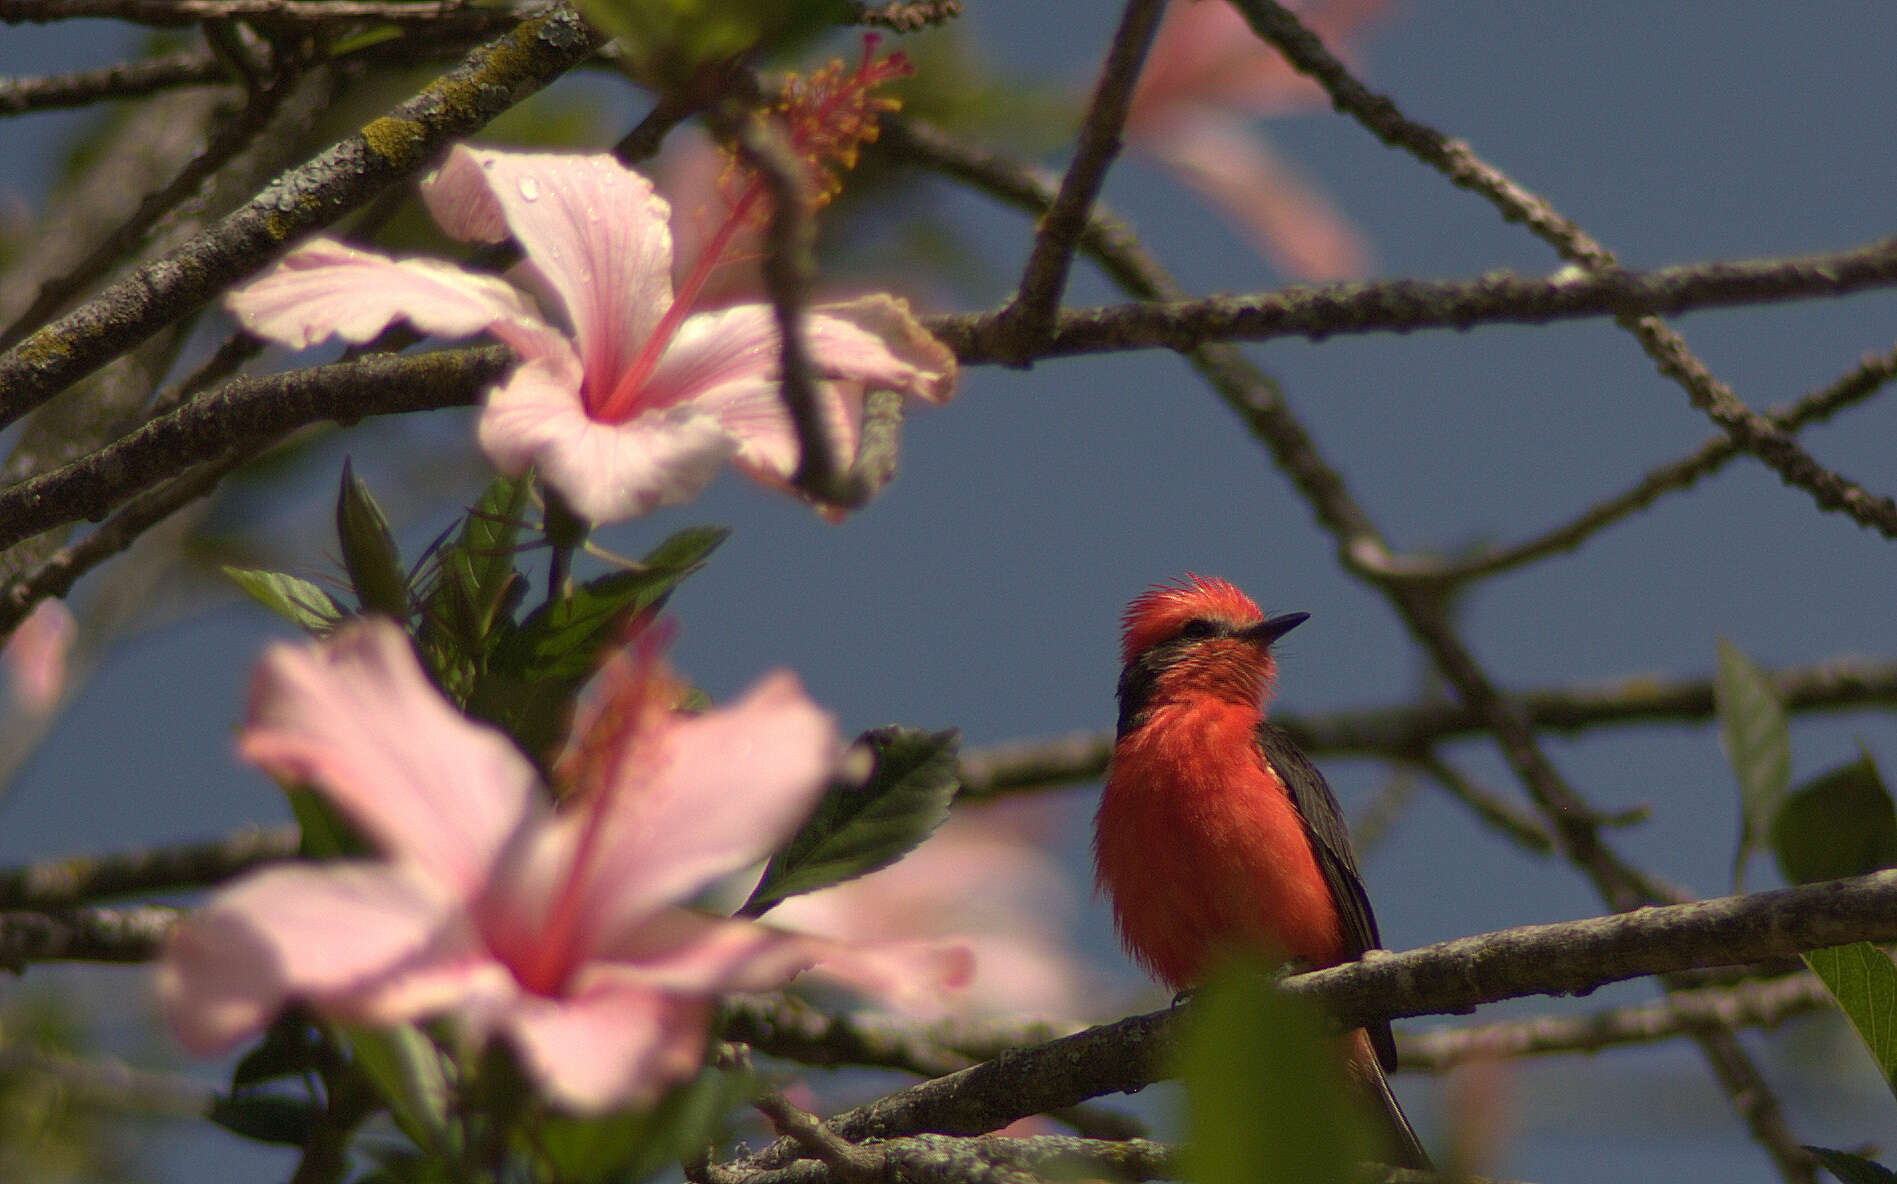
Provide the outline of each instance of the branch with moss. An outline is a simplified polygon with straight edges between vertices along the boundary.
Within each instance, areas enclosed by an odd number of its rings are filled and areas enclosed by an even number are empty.
[[[383,117],[283,176],[206,232],[111,284],[100,294],[0,355],[0,424],[9,423],[167,325],[199,309],[218,294],[264,266],[296,240],[326,226],[396,182],[416,174],[453,140],[469,134],[587,57],[599,41],[572,10],[558,7],[480,48],[461,65]]]

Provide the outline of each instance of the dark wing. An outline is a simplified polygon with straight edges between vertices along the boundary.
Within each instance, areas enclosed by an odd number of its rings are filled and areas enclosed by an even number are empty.
[[[1261,722],[1255,735],[1261,751],[1287,787],[1292,803],[1299,812],[1316,859],[1337,908],[1347,959],[1357,959],[1367,950],[1381,946],[1376,924],[1355,860],[1347,828],[1337,802],[1319,770],[1280,728]],[[1386,1070],[1394,1070],[1396,1061],[1393,1038],[1388,1021],[1369,1025],[1367,1030],[1378,1058]]]

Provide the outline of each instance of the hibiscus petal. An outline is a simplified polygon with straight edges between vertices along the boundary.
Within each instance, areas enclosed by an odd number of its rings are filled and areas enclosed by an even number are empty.
[[[669,909],[648,917],[587,967],[590,974],[687,993],[718,994],[776,990],[805,970],[875,996],[889,998],[910,1006],[941,1008],[943,992],[966,986],[972,976],[973,960],[967,946],[958,942],[876,941],[852,942],[790,932],[749,921],[712,917],[680,909]]]
[[[671,723],[658,738],[654,760],[622,762],[620,784],[603,787],[605,817],[600,852],[589,872],[588,898],[593,915],[601,918],[601,940],[611,942],[620,930],[659,906],[682,900],[713,879],[753,863],[778,846],[811,812],[839,752],[833,720],[810,700],[794,675],[782,671],[764,676],[742,699],[727,707]]]
[[[688,501],[704,489],[736,446],[710,417],[685,408],[646,414],[620,425],[602,424],[587,416],[579,403],[578,374],[554,358],[527,362],[490,393],[477,428],[482,448],[503,472],[518,473],[533,464],[540,478],[559,491],[574,511],[597,524],[641,515],[659,507]]]
[[[765,675],[735,704],[671,723],[654,741],[653,759],[620,762],[620,785],[601,787],[606,815],[588,894],[604,940],[661,905],[684,899],[716,878],[761,860],[810,814],[837,759],[837,724],[807,696],[796,675],[781,671]]]
[[[404,631],[384,618],[349,625],[321,644],[272,646],[260,663],[251,692],[250,721],[239,743],[241,755],[280,777],[315,784],[393,857],[412,862],[462,898],[477,890],[509,834],[546,811],[535,793],[536,774],[521,753],[500,732],[473,723],[450,707],[420,668]]]
[[[397,964],[428,948],[452,914],[450,902],[411,869],[345,862],[320,868],[291,866],[268,869],[242,879],[214,896],[206,907],[184,919],[169,937],[158,972],[158,991],[168,1021],[186,1047],[199,1054],[217,1053],[264,1028],[291,998],[343,1000]]]
[[[649,406],[693,406],[714,416],[738,445],[738,462],[762,477],[789,480],[800,458],[799,444],[779,387],[779,336],[774,310],[760,303],[692,316],[681,325],[643,391],[642,402]],[[881,295],[815,309],[805,320],[804,331],[830,441],[844,464],[854,459],[864,390],[886,388],[941,403],[953,392],[956,358],[909,314],[906,302]]]
[[[399,260],[319,238],[292,251],[273,269],[226,298],[227,309],[252,333],[295,348],[306,348],[333,336],[358,345],[373,339],[398,320],[406,320],[422,332],[448,337],[467,337],[501,326],[514,328],[518,337],[539,338],[551,332],[534,313],[521,293],[497,278],[469,272],[446,262],[423,258]]]
[[[1179,181],[1205,196],[1260,254],[1288,276],[1315,281],[1358,278],[1369,271],[1368,248],[1362,236],[1339,215],[1332,203],[1299,176],[1298,172],[1275,155],[1263,139],[1235,119],[1215,112],[1195,110],[1169,122],[1164,132],[1139,142],[1142,149],[1163,163]]]
[[[956,355],[930,333],[913,316],[906,301],[884,294],[875,294],[852,301],[822,305],[814,309],[805,326],[814,362],[825,377],[857,383],[870,390],[893,390],[935,403],[946,402],[953,392],[958,366]]]
[[[447,230],[487,238],[495,229],[495,218],[503,219],[540,277],[560,300],[572,326],[586,373],[607,384],[627,367],[671,303],[669,207],[647,180],[609,156],[496,151],[457,145],[422,195]]]
[[[564,999],[524,995],[505,1019],[505,1026],[526,1068],[556,1103],[582,1113],[596,1113],[622,1106],[650,1102],[667,1085],[692,1075],[702,1062],[710,1006],[703,999],[684,999],[642,987],[603,983]]]

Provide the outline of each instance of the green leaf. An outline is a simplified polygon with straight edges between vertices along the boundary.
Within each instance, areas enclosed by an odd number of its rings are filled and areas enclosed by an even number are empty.
[[[650,1111],[630,1111],[590,1118],[551,1114],[534,1121],[529,1137],[554,1178],[572,1184],[588,1184],[608,1178],[638,1180],[678,1161],[712,1143],[730,1109],[755,1096],[756,1082],[749,1073],[707,1069],[667,1093]]]
[[[1259,959],[1231,962],[1194,994],[1182,1025],[1176,1056],[1186,1100],[1185,1177],[1197,1184],[1300,1184],[1356,1178],[1360,1162],[1370,1157],[1369,1125],[1345,1083],[1335,1026],[1312,1006],[1276,991],[1270,968]]]
[[[280,1017],[265,1030],[263,1039],[237,1062],[232,1072],[231,1089],[236,1092],[273,1080],[304,1075],[316,1064],[320,1036],[298,1015],[291,1013]]]
[[[1792,793],[1780,810],[1771,828],[1771,842],[1781,873],[1788,882],[1800,884],[1864,874],[1897,865],[1897,809],[1869,754],[1860,750],[1859,759],[1824,774]]]
[[[748,54],[786,51],[826,28],[850,23],[850,6],[841,0],[581,0],[580,9],[590,22],[618,38],[642,80],[661,87],[683,84],[700,65]]]
[[[808,821],[770,861],[757,887],[737,915],[755,917],[787,897],[824,888],[884,868],[918,846],[945,818],[959,786],[958,730],[933,733],[911,728],[887,727],[866,732],[857,743],[871,753],[875,763],[866,782],[833,781]]]
[[[243,591],[264,606],[306,632],[320,636],[330,631],[338,621],[348,614],[326,591],[309,581],[278,572],[223,566],[221,571]]]
[[[412,1024],[382,1029],[344,1028],[356,1065],[375,1086],[397,1124],[420,1147],[438,1149],[447,1145],[449,1128],[449,1085],[441,1053],[423,1032]]]
[[[1808,966],[1821,979],[1859,1035],[1889,1087],[1897,1094],[1897,970],[1888,954],[1866,941],[1807,953],[1801,956]]]
[[[355,477],[350,461],[345,458],[335,514],[345,567],[363,612],[378,612],[403,622],[411,611],[406,573],[388,521],[365,484]]]
[[[286,796],[294,817],[300,828],[299,854],[308,859],[324,860],[372,853],[372,849],[351,827],[336,808],[317,792],[303,787],[286,788]]]
[[[455,651],[468,655],[485,654],[512,598],[524,593],[524,581],[516,572],[514,550],[531,490],[531,477],[525,475],[493,481],[469,511],[453,541],[436,553],[434,571],[423,592],[424,635],[432,643],[435,634],[446,635]]]
[[[233,1096],[220,1096],[214,1100],[208,1116],[214,1122],[243,1137],[266,1143],[301,1145],[307,1140],[317,1117],[315,1104],[307,1099],[267,1093]]]
[[[1734,861],[1734,891],[1742,890],[1744,867],[1750,855],[1765,844],[1773,822],[1787,795],[1789,783],[1789,734],[1784,705],[1766,675],[1726,638],[1717,641],[1717,666],[1714,690],[1722,741],[1740,790],[1741,830]]]
[[[1806,1145],[1804,1149],[1813,1154],[1828,1171],[1844,1184],[1890,1184],[1897,1181],[1897,1174],[1875,1162],[1852,1153]]]
[[[632,569],[605,575],[538,609],[498,641],[489,657],[488,668],[467,704],[470,713],[504,728],[527,753],[544,753],[560,739],[575,692],[594,672],[603,649],[618,642],[622,626],[635,614],[658,605],[730,534],[724,527],[697,527],[678,532],[663,542]]]

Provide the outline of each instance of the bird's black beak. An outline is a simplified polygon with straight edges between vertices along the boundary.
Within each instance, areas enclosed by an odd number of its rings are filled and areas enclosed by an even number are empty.
[[[1262,647],[1272,645],[1285,634],[1308,619],[1310,614],[1302,612],[1295,612],[1268,618],[1242,632],[1240,636]]]

